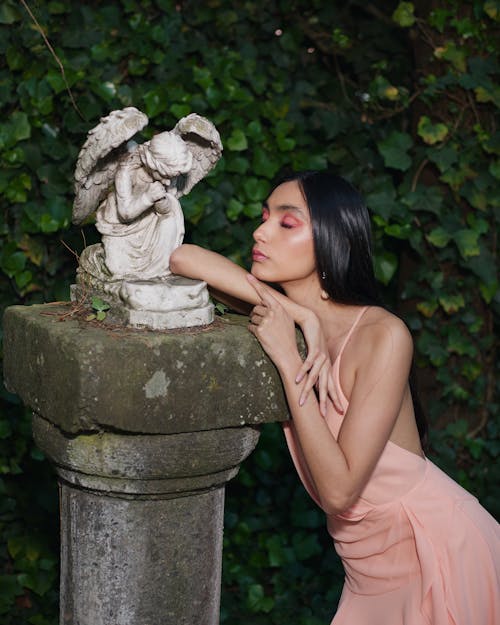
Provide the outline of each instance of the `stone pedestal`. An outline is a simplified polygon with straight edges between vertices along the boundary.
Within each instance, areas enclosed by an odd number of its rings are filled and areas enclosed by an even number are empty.
[[[259,423],[288,417],[279,377],[254,338],[246,331],[246,319],[217,320],[210,328],[178,332],[154,332],[101,327],[63,316],[69,308],[46,305],[8,308],[4,318],[5,381],[8,389],[17,393],[34,412],[33,431],[38,445],[56,465],[61,488],[61,625],[217,625],[219,618],[224,486],[257,443]]]
[[[93,297],[101,299],[110,305],[107,316],[112,322],[124,326],[156,330],[174,329],[207,325],[214,321],[214,307],[210,300],[206,282],[173,275],[161,281],[131,281],[125,280],[106,283],[93,279],[80,268],[77,274],[78,283],[71,285],[70,292],[72,302],[86,302],[90,308]]]

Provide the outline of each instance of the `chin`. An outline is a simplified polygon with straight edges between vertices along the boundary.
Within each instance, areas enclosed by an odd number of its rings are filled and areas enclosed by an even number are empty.
[[[273,276],[267,275],[271,272],[266,272],[262,266],[258,262],[253,262],[251,267],[250,272],[253,276],[262,281],[269,282],[274,282]]]
[[[281,283],[280,277],[275,274],[277,273],[267,271],[263,271],[261,267],[255,267],[255,263],[251,268],[250,272],[254,277],[278,290],[283,290]]]

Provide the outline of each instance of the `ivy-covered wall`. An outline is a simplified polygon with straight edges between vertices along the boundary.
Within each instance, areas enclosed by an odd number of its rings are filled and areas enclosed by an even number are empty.
[[[134,104],[150,117],[150,133],[172,128],[179,117],[193,111],[209,117],[220,130],[226,151],[215,172],[183,201],[188,239],[224,253],[243,264],[248,263],[251,237],[273,178],[284,169],[333,168],[362,189],[373,217],[377,273],[388,304],[404,316],[415,336],[420,383],[432,430],[430,456],[499,515],[498,462],[498,316],[500,305],[497,262],[500,164],[498,43],[500,4],[497,0],[428,0],[419,2],[290,0],[185,0],[92,0],[78,3],[65,0],[4,0],[0,7],[0,271],[1,306],[67,299],[79,252],[97,236],[91,223],[80,230],[71,226],[72,177],[76,156],[88,130],[110,110]],[[228,489],[224,566],[222,622],[320,624],[331,620],[343,577],[320,513],[306,497],[292,470],[278,427],[265,427],[260,446]],[[50,625],[57,622],[57,495],[50,467],[31,442],[29,416],[15,397],[2,390],[0,424],[0,620],[6,624]]]

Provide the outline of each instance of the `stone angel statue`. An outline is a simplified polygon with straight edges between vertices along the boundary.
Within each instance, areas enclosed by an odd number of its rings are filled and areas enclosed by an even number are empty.
[[[133,106],[112,112],[100,120],[99,124],[89,132],[78,158],[75,171],[75,198],[73,208],[73,223],[80,224],[96,211],[96,227],[102,236],[102,243],[89,246],[82,252],[76,282],[91,288],[100,294],[107,294],[134,309],[147,309],[154,312],[167,312],[184,300],[180,292],[172,293],[172,286],[186,287],[185,280],[172,278],[169,266],[170,255],[182,242],[184,234],[184,220],[179,198],[189,192],[216,164],[222,153],[222,145],[218,131],[210,121],[194,113],[179,120],[173,130],[155,134],[151,140],[138,144],[130,140],[148,124],[148,117]],[[151,284],[161,285],[152,289]]]

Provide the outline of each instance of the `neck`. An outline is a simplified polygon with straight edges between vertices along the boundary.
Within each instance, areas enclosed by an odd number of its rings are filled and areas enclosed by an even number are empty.
[[[353,316],[358,311],[360,307],[355,305],[339,303],[331,299],[321,299],[321,284],[319,279],[313,283],[304,284],[290,283],[283,284],[282,287],[288,298],[297,304],[306,308],[315,313],[319,320],[326,338],[351,325]]]

